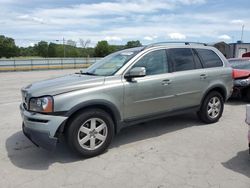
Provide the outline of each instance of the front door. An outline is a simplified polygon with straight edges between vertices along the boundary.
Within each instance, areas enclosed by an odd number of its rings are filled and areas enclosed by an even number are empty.
[[[169,69],[167,61],[166,50],[162,49],[162,50],[151,51],[138,60],[131,68],[138,67],[146,67],[146,76],[139,78],[134,78],[132,82],[124,79],[124,119],[132,119],[156,114],[167,110],[175,104],[170,100],[175,96],[172,92],[171,85],[172,74],[168,72]]]

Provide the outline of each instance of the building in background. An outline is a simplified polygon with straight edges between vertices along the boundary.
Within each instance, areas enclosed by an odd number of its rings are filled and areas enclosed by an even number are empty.
[[[212,44],[211,45],[215,47],[222,52],[223,55],[227,58],[237,58],[246,57],[250,57],[250,43],[243,43],[242,41],[238,41],[235,43],[230,43],[228,44],[224,42],[220,42]]]

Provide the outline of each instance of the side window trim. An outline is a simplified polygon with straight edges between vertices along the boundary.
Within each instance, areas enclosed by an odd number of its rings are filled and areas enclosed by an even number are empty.
[[[194,49],[197,54],[197,55],[199,58],[201,62],[203,68],[206,68],[204,62],[203,58],[202,57],[198,52],[196,49]]]
[[[195,65],[196,69],[204,69],[204,66],[203,61],[201,57],[197,51],[197,50],[193,48],[192,51]],[[195,59],[194,55],[195,57],[195,54],[197,56],[200,62],[201,66],[201,68],[198,68],[197,62],[198,63]]]
[[[168,61],[169,71],[167,72],[171,73],[175,72],[174,69],[175,69],[174,66],[173,60],[167,49],[166,50],[165,49]]]

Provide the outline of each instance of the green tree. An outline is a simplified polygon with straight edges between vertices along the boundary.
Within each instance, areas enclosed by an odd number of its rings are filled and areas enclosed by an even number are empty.
[[[125,44],[125,48],[131,48],[138,47],[142,46],[141,42],[138,40],[134,41],[128,41],[126,45]]]
[[[30,46],[28,47],[20,47],[19,50],[19,56],[25,56],[23,57],[28,56],[36,56],[36,51],[35,53],[34,47]]]
[[[0,58],[3,57],[8,57],[6,58],[18,56],[19,54],[19,50],[17,46],[16,47],[14,39],[6,37],[2,35],[0,35]]]
[[[103,57],[109,54],[110,52],[110,47],[107,41],[99,41],[96,46],[95,49],[95,56],[98,57]]]
[[[44,57],[48,57],[48,43],[44,41],[40,41],[39,43],[34,46],[36,47],[34,47],[37,54],[38,55]]]
[[[57,44],[53,43],[49,43],[48,48],[48,57],[57,57],[56,48],[57,48]]]

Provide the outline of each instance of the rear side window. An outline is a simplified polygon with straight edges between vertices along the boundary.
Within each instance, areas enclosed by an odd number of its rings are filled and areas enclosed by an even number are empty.
[[[192,49],[184,48],[176,48],[171,49],[168,49],[168,55],[170,58],[172,62],[173,67],[173,71],[177,72],[180,71],[190,70],[195,69],[195,65],[192,51],[190,50]]]
[[[196,50],[201,58],[202,58],[202,60],[204,68],[220,67],[223,66],[223,63],[216,53],[211,50],[203,49],[196,49]]]

